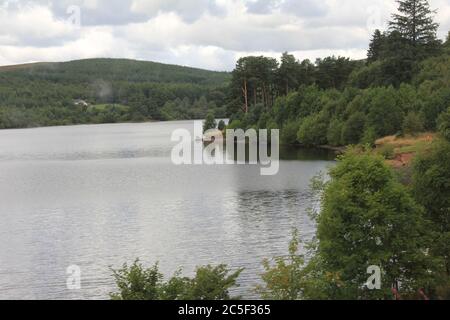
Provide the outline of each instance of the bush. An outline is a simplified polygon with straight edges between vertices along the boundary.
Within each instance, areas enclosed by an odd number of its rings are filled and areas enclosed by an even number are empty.
[[[159,270],[158,264],[155,264],[153,267],[145,269],[138,259],[130,266],[124,264],[122,268],[118,270],[113,270],[113,274],[120,293],[112,293],[110,297],[114,300],[158,300],[161,294],[161,282],[163,277]]]
[[[233,287],[237,286],[237,279],[243,270],[242,268],[233,273],[226,265],[197,267],[195,278],[181,277],[181,271],[177,271],[172,278],[165,282],[157,264],[150,268],[146,268],[137,260],[130,266],[124,264],[122,268],[118,270],[113,270],[113,274],[119,292],[110,294],[112,300],[224,300],[235,299],[238,297],[231,297],[229,291]]]
[[[368,127],[364,132],[363,136],[361,140],[361,144],[365,145],[369,145],[370,147],[374,147],[377,139],[377,137],[375,129],[372,127]]]
[[[221,265],[214,267],[208,265],[208,266],[196,268],[196,277],[189,281],[188,280],[187,293],[183,298],[183,300],[226,300],[235,299],[238,297],[231,297],[229,291],[230,288],[237,286],[236,282],[243,269],[241,269],[233,273],[231,271],[226,265]]]
[[[264,260],[263,265],[265,272],[262,276],[262,279],[265,285],[257,286],[256,291],[263,299],[270,300],[297,300],[302,298],[305,285],[305,274],[304,267],[305,261],[304,256],[299,254],[299,245],[301,244],[297,229],[293,233],[293,238],[289,246],[289,253],[287,257],[278,257],[274,258],[275,263],[272,265],[269,260]]]
[[[395,149],[393,145],[387,144],[385,144],[383,145],[377,149],[377,153],[385,158],[385,159],[390,160],[394,159],[395,155]]]

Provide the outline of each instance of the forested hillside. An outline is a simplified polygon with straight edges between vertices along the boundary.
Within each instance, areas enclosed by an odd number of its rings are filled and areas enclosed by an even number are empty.
[[[283,54],[280,64],[276,59],[264,57],[244,57],[238,61],[229,91],[232,98],[228,103],[228,110],[231,117],[231,128],[281,128],[282,143],[311,146],[326,145],[338,146],[361,143],[373,144],[378,137],[399,134],[414,134],[426,131],[436,131],[438,118],[450,105],[450,38],[444,42],[436,37],[438,26],[433,20],[434,13],[426,1],[400,1],[399,12],[392,16],[389,29],[384,32],[376,30],[371,41],[367,59],[363,61],[355,61],[341,57],[330,57],[312,62],[308,60],[300,61],[288,53]]]
[[[11,128],[85,123],[107,123],[132,121],[185,119],[204,118],[209,111],[214,110],[217,116],[224,116],[225,89],[230,77],[227,73],[210,71],[143,61],[108,59],[91,59],[61,63],[42,63],[14,66],[0,67],[0,128]]]

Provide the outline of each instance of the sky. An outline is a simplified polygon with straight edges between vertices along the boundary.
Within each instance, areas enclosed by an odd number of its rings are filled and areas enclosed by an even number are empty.
[[[286,50],[300,59],[314,59],[331,55],[339,55],[357,59],[365,57],[371,35],[375,29],[385,30],[387,22],[398,6],[394,0],[34,0],[0,0],[0,65],[6,65],[44,61],[55,62],[98,57],[138,59],[223,71],[231,71],[239,57],[250,55],[262,55],[278,57]],[[430,0],[431,7],[438,10],[435,20],[441,24],[438,35],[443,40],[450,29],[450,0]]]

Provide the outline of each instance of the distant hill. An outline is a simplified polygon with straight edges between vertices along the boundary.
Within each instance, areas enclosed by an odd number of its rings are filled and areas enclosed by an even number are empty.
[[[231,75],[226,72],[218,72],[153,62],[119,59],[88,59],[58,63],[35,63],[0,67],[0,128],[9,128],[68,124],[158,120],[170,120],[204,118],[209,111],[214,111],[218,117],[225,117],[225,94]]]
[[[40,80],[74,82],[89,82],[98,79],[109,81],[149,82],[166,83],[184,83],[214,85],[220,86],[230,79],[229,73],[223,72],[217,72],[181,66],[164,64],[153,62],[122,59],[88,59],[67,62],[55,63],[35,63],[0,67],[0,73],[6,73],[10,76],[19,77],[26,77],[30,80]]]

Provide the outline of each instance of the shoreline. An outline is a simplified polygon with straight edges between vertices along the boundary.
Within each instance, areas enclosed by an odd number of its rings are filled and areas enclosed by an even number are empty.
[[[6,128],[0,129],[0,132],[10,130],[29,130],[34,129],[55,128],[75,127],[86,126],[107,125],[111,125],[132,124],[141,124],[162,123],[174,122],[183,121],[192,121],[190,120],[169,120],[171,121],[145,120],[147,121],[135,122],[122,122],[100,123],[84,123],[74,124],[60,125],[38,126],[23,127],[13,128]],[[199,121],[197,120],[191,120],[194,121]]]

